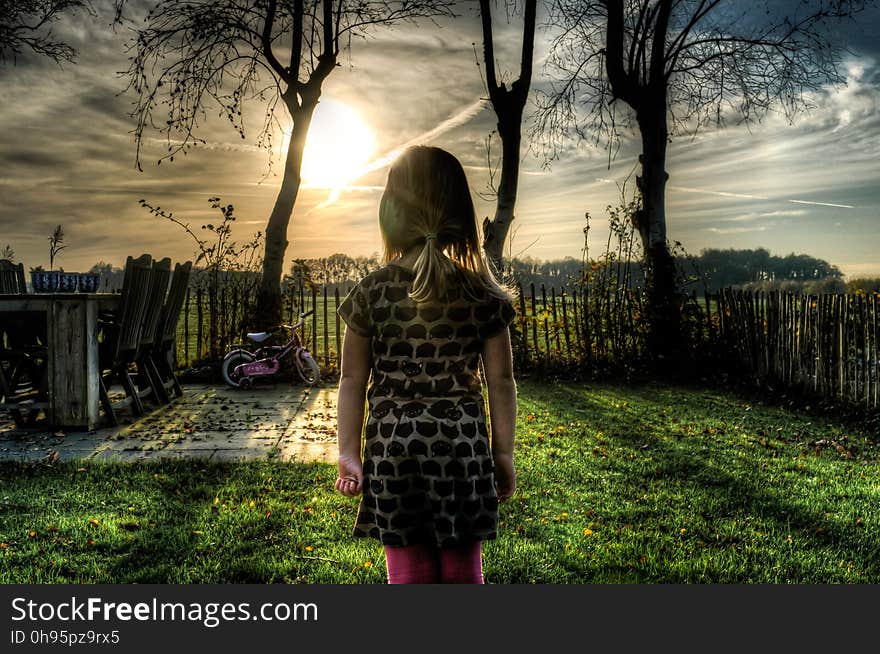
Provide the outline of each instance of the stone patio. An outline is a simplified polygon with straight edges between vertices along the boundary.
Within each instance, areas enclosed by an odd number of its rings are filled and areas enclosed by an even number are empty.
[[[336,388],[331,386],[307,388],[283,384],[259,386],[243,391],[220,385],[184,384],[184,396],[165,406],[155,408],[140,418],[114,428],[102,428],[89,432],[49,432],[37,429],[21,430],[4,414],[0,416],[0,460],[89,460],[140,461],[186,457],[215,461],[223,460],[272,459],[304,462],[311,461],[334,462],[336,454]]]

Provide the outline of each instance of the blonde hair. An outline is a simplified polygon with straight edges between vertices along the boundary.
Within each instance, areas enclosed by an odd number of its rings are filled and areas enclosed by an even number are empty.
[[[496,280],[483,256],[478,237],[476,215],[465,173],[459,161],[451,154],[439,148],[426,146],[413,146],[405,150],[391,166],[379,210],[379,222],[384,244],[386,264],[421,244],[422,249],[413,266],[414,280],[409,295],[416,302],[442,300],[451,286],[458,282],[473,299],[478,296],[478,287],[499,298],[510,299],[512,294]]]

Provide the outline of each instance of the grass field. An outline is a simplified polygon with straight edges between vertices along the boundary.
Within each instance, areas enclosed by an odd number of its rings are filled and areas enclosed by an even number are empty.
[[[837,422],[755,402],[729,393],[653,384],[636,387],[521,382],[517,451],[518,489],[513,499],[501,507],[501,537],[485,545],[484,566],[488,583],[879,583],[880,575],[880,448],[876,437]],[[373,541],[349,538],[357,502],[332,493],[333,466],[269,462],[205,465],[193,461],[156,464],[0,464],[0,583],[375,583],[385,582],[382,549]]]

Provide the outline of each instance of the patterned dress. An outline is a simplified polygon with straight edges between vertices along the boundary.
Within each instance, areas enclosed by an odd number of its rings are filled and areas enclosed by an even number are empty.
[[[443,547],[496,537],[498,507],[479,368],[484,341],[504,330],[516,314],[510,303],[478,290],[476,300],[464,292],[464,284],[453,284],[445,302],[417,304],[407,296],[414,276],[411,271],[393,263],[365,277],[347,296],[337,311],[349,328],[372,341],[372,371],[367,397],[369,409],[364,438],[364,485],[354,535],[378,538],[384,545],[401,546],[422,543]]]

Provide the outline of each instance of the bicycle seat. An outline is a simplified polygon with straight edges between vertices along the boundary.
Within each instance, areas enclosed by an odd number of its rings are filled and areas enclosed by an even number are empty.
[[[246,337],[255,342],[260,343],[266,340],[271,334],[264,331],[265,332],[246,333]]]

